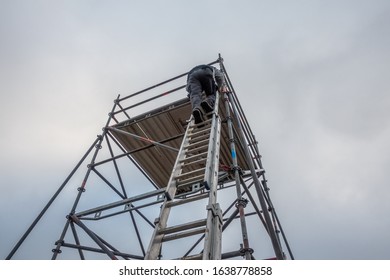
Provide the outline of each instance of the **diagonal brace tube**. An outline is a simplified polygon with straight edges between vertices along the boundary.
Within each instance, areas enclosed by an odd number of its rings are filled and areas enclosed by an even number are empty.
[[[112,131],[133,137],[139,140],[158,146],[177,152],[180,151],[176,148],[172,147],[168,145],[162,144],[161,143],[135,134],[125,131],[115,128],[111,127],[107,127],[108,130]]]
[[[72,215],[71,217],[70,215],[70,219],[83,229],[97,244],[112,260],[117,260],[117,258],[105,245],[100,239],[100,238],[96,236],[93,232],[80,221],[76,215]]]

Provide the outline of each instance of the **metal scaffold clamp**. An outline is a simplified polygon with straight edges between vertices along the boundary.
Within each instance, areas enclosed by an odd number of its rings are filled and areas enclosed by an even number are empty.
[[[255,252],[254,251],[252,248],[244,248],[243,244],[240,244],[241,248],[240,247],[240,252],[241,256],[245,256],[247,252],[251,255]]]
[[[243,198],[242,198],[238,200],[237,201],[235,205],[237,209],[238,208],[241,206],[244,208],[246,207],[249,202],[247,199]]]

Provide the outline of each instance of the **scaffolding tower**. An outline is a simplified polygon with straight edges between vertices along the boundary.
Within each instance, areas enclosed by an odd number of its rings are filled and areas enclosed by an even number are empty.
[[[201,125],[195,125],[191,113],[191,105],[185,89],[188,72],[124,97],[117,96],[102,133],[95,140],[7,257],[11,259],[59,195],[78,171],[83,173],[74,202],[66,216],[65,224],[52,250],[52,259],[60,259],[64,253],[66,258],[93,259],[105,258],[116,259],[221,259],[242,258],[247,260],[256,259],[294,259],[271,199],[257,143],[236,94],[220,55],[218,59],[207,65],[217,65],[224,74],[228,89],[227,93],[217,93],[215,109]],[[88,159],[86,171],[79,170]]]

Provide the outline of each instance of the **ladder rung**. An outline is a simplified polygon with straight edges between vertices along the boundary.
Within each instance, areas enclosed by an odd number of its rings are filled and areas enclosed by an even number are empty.
[[[181,168],[183,168],[196,164],[201,164],[206,162],[207,158],[199,158],[201,159],[185,162],[185,165]]]
[[[198,130],[194,132],[191,132],[187,135],[193,137],[197,137],[198,135],[209,134],[211,129],[211,127],[208,127],[200,130]]]
[[[207,119],[209,120],[206,120],[202,122],[197,124],[193,123],[190,127],[191,128],[196,128],[200,129],[205,127],[204,126],[210,125],[212,121],[212,119]],[[199,127],[200,126],[202,127]]]
[[[184,163],[192,161],[194,159],[200,158],[201,157],[205,157],[206,160],[207,152],[203,152],[205,153],[196,154],[188,157],[180,161],[180,163]]]
[[[159,234],[169,234],[176,233],[182,231],[200,227],[205,226],[207,222],[207,219],[200,219],[202,220],[198,220],[183,224],[174,226],[168,227],[164,229],[159,230]]]
[[[204,145],[204,146],[195,147],[191,149],[186,152],[187,155],[192,155],[190,156],[194,155],[199,152],[204,152],[206,150],[207,152],[208,148],[208,145]]]
[[[191,137],[189,140],[189,142],[190,144],[202,141],[207,139],[208,140],[209,140],[209,136],[211,135],[208,134],[206,135],[201,135],[197,137]]]
[[[191,236],[200,234],[205,233],[206,229],[205,227],[201,227],[203,228],[198,228],[193,230],[189,230],[181,233],[171,234],[169,235],[165,235],[162,240],[162,242],[164,242],[174,240]]]
[[[190,141],[200,141],[198,140],[209,138],[210,134],[211,128],[210,128],[203,130],[192,133],[188,135]]]
[[[204,139],[206,140],[199,141],[192,143],[189,144],[184,147],[185,149],[189,149],[193,147],[202,146],[208,147],[209,139]]]
[[[200,174],[202,175],[195,176],[187,179],[183,179],[178,182],[177,188],[187,185],[196,183],[201,182],[205,181],[204,180],[204,174]]]
[[[194,174],[196,174],[205,170],[205,168],[202,168],[198,169],[185,173],[175,176],[175,179],[180,179],[185,177],[192,176]]]
[[[175,259],[178,260],[202,260],[203,258],[203,253],[199,253],[199,254],[188,256],[186,256],[181,258]]]
[[[168,201],[166,205],[166,207],[173,207],[189,203],[203,199],[207,198],[209,197],[209,193],[204,193],[200,194],[183,199],[178,199],[174,201]]]

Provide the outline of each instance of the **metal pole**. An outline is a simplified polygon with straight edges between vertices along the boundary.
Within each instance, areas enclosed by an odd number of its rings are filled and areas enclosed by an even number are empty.
[[[99,249],[85,246],[72,244],[68,243],[63,243],[63,247],[88,251],[98,253],[106,253],[101,249]],[[132,259],[143,260],[143,256],[138,256],[120,252],[114,251],[112,253],[117,256],[120,256],[127,259],[130,258]]]
[[[261,213],[261,212],[256,203],[254,199],[242,177],[241,178],[241,183],[252,204],[255,209],[255,210],[264,226],[267,231],[267,229],[266,223]]]
[[[225,92],[224,96],[225,106],[227,116],[227,120],[229,137],[233,167],[235,177],[236,187],[237,200],[236,207],[239,213],[241,226],[242,235],[243,243],[243,250],[245,253],[245,258],[250,261],[252,251],[250,248],[245,216],[244,208],[246,207],[247,202],[243,199],[241,194],[239,166],[238,165],[236,154],[235,141],[233,131],[233,126],[230,111],[229,100]]]
[[[126,96],[120,99],[118,99],[118,102],[120,102],[127,99],[135,96],[150,90],[165,84],[180,78],[185,76],[189,73],[187,71],[186,73],[179,75],[173,78],[169,79],[165,81],[152,86],[145,89],[137,92],[133,94]],[[207,65],[212,65],[218,63],[219,60],[212,62]]]
[[[117,190],[103,175],[98,171],[94,168],[92,168],[92,171],[103,181],[119,196],[123,199],[127,198]]]
[[[70,223],[71,229],[72,230],[75,241],[75,244],[76,242],[77,246],[80,246],[81,245],[79,239],[78,234],[77,236],[77,232],[75,228],[74,223]],[[81,260],[85,260],[85,257],[83,252],[82,249],[79,248],[78,250],[80,257]]]
[[[93,165],[95,161],[104,139],[104,135],[108,132],[105,128],[103,131],[103,135],[98,135],[96,142],[95,149],[95,151],[93,155],[87,171],[83,181],[82,182],[81,187],[78,188],[78,194],[76,198],[72,208],[70,212],[70,216],[74,214],[81,197],[82,194],[85,190],[85,186],[93,167]],[[60,249],[67,231],[70,224],[70,220],[68,219],[65,225],[59,240],[56,243],[56,248],[52,250],[53,252],[52,260],[56,259],[58,254],[61,252]],[[107,120],[105,127],[108,127],[113,115],[112,113],[117,105],[117,102],[114,102],[114,104]],[[119,98],[119,94],[117,99],[118,100]]]
[[[128,110],[136,107],[140,105],[144,104],[148,102],[165,96],[169,94],[184,88],[186,87],[186,85],[182,85],[184,86],[181,86],[163,93],[150,98],[133,105],[127,107],[120,110],[114,112],[113,114],[116,114],[127,111]]]
[[[113,127],[107,127],[107,129],[113,131],[126,135],[130,136],[142,141],[153,144],[154,145],[159,146],[164,148],[169,149],[173,151],[178,152],[179,150],[173,147],[163,144],[160,143],[144,137],[133,134],[129,132],[120,130]]]
[[[112,260],[117,260],[117,259],[114,254],[110,251],[98,237],[90,230],[74,215],[73,214],[70,218],[70,219],[83,229],[99,246]]]
[[[272,203],[271,198],[269,194],[269,189],[267,185],[267,180],[264,173],[262,175],[263,180],[262,181],[265,190],[266,198],[273,212],[272,212],[275,217],[277,223],[279,227],[284,242],[289,253],[291,259],[294,260],[294,257],[288,241],[275,209]],[[257,142],[254,135],[253,134],[254,144],[254,148],[256,152],[257,155],[260,155],[257,144]],[[261,157],[259,156],[256,158],[258,162],[260,167],[263,168],[262,166]]]
[[[134,215],[132,211],[129,211],[129,214],[131,218],[132,222],[134,226],[141,250],[145,256],[145,252],[144,248],[137,224],[135,220]],[[117,176],[121,186],[124,197],[128,198],[127,194],[122,178],[120,171],[118,167],[117,161],[114,159],[113,159],[113,163],[116,171]],[[114,156],[114,153],[109,140],[107,134],[105,136],[108,147],[110,152],[111,158],[115,157]],[[130,204],[131,207],[134,207],[132,206],[134,205]]]
[[[235,109],[237,117],[238,118],[242,119],[241,126],[241,131],[245,136],[247,140],[248,138],[248,143],[256,143],[256,141],[253,134],[246,117],[244,113],[240,103],[235,93],[234,87],[233,86],[223,64],[222,63],[221,68],[223,70],[227,79],[231,92],[230,97],[232,98],[231,103],[235,105]],[[256,150],[254,150],[251,145],[251,147],[250,147],[252,151],[256,156],[256,161],[261,170],[263,167],[260,160],[260,155],[256,154]]]
[[[128,152],[121,147],[113,136],[109,133],[110,138],[114,141],[123,152],[123,154],[117,155],[107,159],[97,162],[93,164],[94,167],[113,161],[114,161],[123,157],[128,157],[133,154],[150,148],[155,146],[156,145],[152,144],[128,151]],[[167,138],[163,140],[159,141],[159,143],[164,144],[165,142],[169,142],[183,137],[184,133],[171,137]],[[145,177],[147,177],[146,173],[145,175],[144,173]],[[131,163],[135,164],[133,161]],[[153,182],[151,182],[154,186]]]
[[[131,151],[127,153],[126,151],[114,137],[109,133],[110,138],[113,140],[120,150],[124,153],[123,156],[127,156],[127,157],[148,180],[156,189],[160,189],[159,188],[156,184],[137,163],[131,156],[131,154],[138,151],[138,149],[136,150]]]

